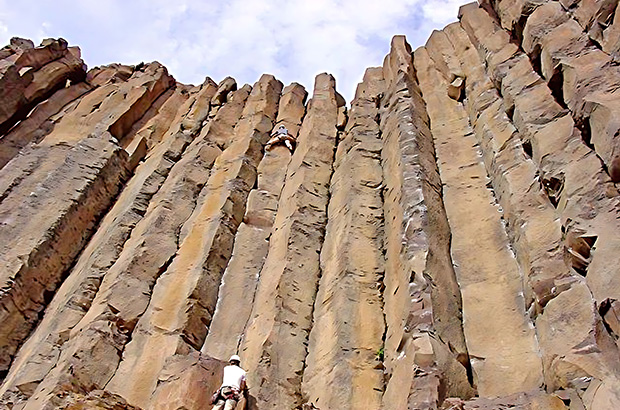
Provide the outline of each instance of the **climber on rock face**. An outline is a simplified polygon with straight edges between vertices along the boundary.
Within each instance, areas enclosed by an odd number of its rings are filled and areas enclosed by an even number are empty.
[[[271,135],[271,139],[267,143],[265,147],[268,151],[272,149],[274,145],[279,144],[284,144],[289,150],[292,154],[294,150],[294,146],[296,142],[295,138],[290,135],[287,128],[283,125],[280,125],[277,130],[274,131]]]
[[[229,360],[229,365],[224,368],[223,382],[221,387],[214,395],[212,402],[215,405],[212,410],[234,410],[241,397],[242,392],[245,396],[247,393],[246,378],[246,373],[240,366],[240,357],[234,354]]]

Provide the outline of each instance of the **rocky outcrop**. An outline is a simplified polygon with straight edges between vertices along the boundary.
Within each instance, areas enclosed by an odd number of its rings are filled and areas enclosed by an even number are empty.
[[[51,118],[68,104],[80,97],[93,88],[86,82],[81,82],[60,90],[55,93],[47,100],[36,106],[32,113],[24,120],[19,123],[0,139],[0,168],[4,167],[4,165],[19,153],[19,151],[25,147],[30,143],[36,143],[41,141],[45,136],[51,132],[55,124]]]
[[[202,353],[224,360],[228,359],[232,354],[236,354],[252,310],[252,303],[239,303],[240,300],[252,300],[259,279],[256,273],[260,271],[269,250],[269,241],[282,190],[287,169],[291,156],[287,148],[281,144],[266,152],[257,169],[257,187],[249,193],[245,215],[235,238],[235,243],[231,259],[226,268],[219,291],[217,304],[202,351]],[[297,137],[305,111],[304,101],[308,94],[301,85],[294,83],[285,88],[280,99],[276,124],[285,126],[293,136]]]
[[[395,36],[382,67],[368,68],[348,110],[331,74],[318,74],[311,99],[299,83],[284,87],[274,76],[264,74],[252,88],[227,77],[218,84],[208,77],[198,86],[178,84],[160,63],[114,64],[85,71],[79,50],[62,40],[46,40],[39,46],[18,37],[0,51],[0,338],[0,408],[16,410],[63,409],[205,409],[219,384],[229,355],[240,354],[250,390],[240,405],[248,409],[571,409],[596,410],[620,408],[619,159],[617,83],[620,34],[614,1],[485,0],[462,6],[457,21],[432,34],[425,45],[413,51],[403,36]],[[277,126],[284,125],[296,142],[293,152],[280,144],[264,147]]]
[[[429,55],[431,50],[422,48],[415,51],[414,59],[422,92],[425,99],[431,124],[431,132],[436,143],[437,154],[441,176],[444,184],[443,192],[446,211],[452,234],[451,252],[463,302],[463,326],[474,377],[474,381],[480,394],[484,396],[496,396],[534,389],[542,383],[542,364],[538,355],[538,346],[532,326],[526,313],[521,275],[502,223],[493,192],[487,188],[486,171],[479,159],[479,151],[465,110],[462,104],[450,98],[447,94],[448,83]],[[499,332],[491,333],[489,328],[503,329]],[[487,250],[483,255],[475,251],[480,248]],[[515,369],[506,375],[505,368]]]
[[[297,147],[289,164],[269,243],[269,250],[259,275],[259,281],[254,298],[253,310],[243,338],[239,352],[244,359],[249,373],[249,383],[257,402],[257,408],[293,408],[302,404],[301,384],[307,351],[308,335],[312,326],[312,313],[320,271],[319,257],[327,220],[327,198],[338,131],[336,127],[338,114],[338,101],[333,77],[327,74],[319,74],[316,79],[313,96],[299,133]]]
[[[153,404],[150,408],[161,410],[175,410],[179,409],[196,410],[209,408],[211,404],[211,395],[220,387],[224,368],[227,363],[207,356],[201,356],[197,351],[190,354],[176,355],[167,358],[166,363],[159,377],[157,389],[152,400]]]
[[[51,39],[46,40],[38,47],[34,47],[31,41],[17,38],[13,38],[10,45],[4,48],[0,56],[0,86],[3,91],[3,97],[0,106],[0,134],[4,133],[13,125],[26,117],[31,109],[37,104],[53,95],[55,91],[64,88],[68,80],[75,84],[83,80],[86,75],[84,62],[81,60],[79,48],[68,48],[67,43],[64,39],[55,40]]]
[[[385,329],[380,288],[384,273],[383,240],[383,213],[381,199],[376,190],[382,190],[382,171],[380,161],[381,137],[376,119],[378,111],[378,99],[384,85],[381,69],[367,69],[364,80],[358,87],[346,127],[338,145],[334,162],[334,171],[330,184],[330,199],[327,211],[328,219],[320,260],[321,276],[314,304],[314,322],[309,336],[308,351],[302,384],[304,397],[319,408],[380,408],[383,377],[380,353]]]
[[[451,234],[441,194],[441,185],[426,107],[417,83],[410,48],[403,36],[393,38],[391,51],[384,61],[383,72],[386,79],[386,91],[382,103],[381,129],[384,141],[382,153],[384,178],[386,186],[384,205],[386,220],[386,266],[384,300],[387,329],[384,348],[386,373],[388,380],[383,398],[384,407],[414,407],[438,406],[446,395],[466,398],[474,393],[468,377],[469,364],[462,325],[462,302],[450,253]]]
[[[155,282],[148,306],[137,324],[131,340],[124,352],[124,357],[109,385],[110,390],[118,393],[141,407],[147,407],[157,384],[157,378],[163,366],[163,359],[175,353],[185,354],[192,349],[200,350],[206,334],[206,330],[215,308],[218,285],[232,251],[232,245],[237,228],[243,217],[248,192],[254,185],[258,163],[262,155],[261,145],[266,142],[276,116],[279,96],[282,86],[274,77],[265,75],[254,87],[248,99],[240,119],[234,129],[232,142],[216,159],[210,176],[198,198],[196,208],[181,228],[178,239],[179,246],[176,253]],[[194,109],[186,119],[190,119]]]

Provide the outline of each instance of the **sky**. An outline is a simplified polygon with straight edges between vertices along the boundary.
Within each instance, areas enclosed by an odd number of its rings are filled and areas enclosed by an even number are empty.
[[[264,73],[273,74],[286,85],[294,81],[302,83],[311,94],[316,73],[329,72],[336,78],[338,90],[349,102],[366,68],[381,65],[393,35],[404,34],[414,49],[424,44],[434,29],[440,29],[457,19],[458,7],[469,0],[192,0],[24,0],[0,0],[0,44],[6,45],[13,36],[31,38],[38,45],[44,37],[64,38],[72,45],[80,46],[83,58],[89,68],[112,63],[134,64],[153,61],[160,61],[178,81],[188,84],[200,84],[208,76],[217,82],[228,76],[234,77],[240,86],[246,83],[253,84]]]

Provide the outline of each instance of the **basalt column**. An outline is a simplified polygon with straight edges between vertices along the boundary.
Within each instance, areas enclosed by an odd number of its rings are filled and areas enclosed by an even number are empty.
[[[383,74],[380,68],[367,69],[363,82],[358,87],[344,135],[338,145],[330,187],[330,196],[326,234],[320,257],[321,275],[314,308],[314,322],[309,338],[307,363],[303,376],[302,389],[305,400],[322,409],[380,409],[383,390],[382,351],[384,329],[383,304],[381,296],[381,284],[385,262],[383,255],[383,207],[381,194],[383,178],[380,160],[382,142],[377,121],[379,96],[384,88]]]
[[[488,67],[488,73],[501,90],[514,123],[538,170],[541,186],[554,207],[561,224],[564,258],[575,280],[554,286],[550,282],[538,287],[534,292],[546,292],[547,296],[541,314],[536,317],[536,327],[542,351],[547,390],[566,389],[572,397],[571,402],[583,402],[586,408],[616,407],[619,364],[617,349],[614,343],[618,330],[616,317],[618,308],[614,296],[618,290],[616,269],[617,247],[617,226],[618,194],[595,151],[584,142],[583,127],[579,128],[569,107],[563,107],[552,82],[546,84],[536,70],[540,67],[535,55],[531,59],[514,45],[508,33],[500,28],[488,14],[473,4],[461,8],[461,24]],[[526,50],[532,45],[539,44],[546,34],[543,16],[558,16],[556,8],[550,4],[536,10],[527,20],[523,34],[523,45]],[[554,37],[548,37],[541,47],[553,50]],[[592,382],[582,383],[583,378],[593,377]],[[566,311],[573,312],[570,319],[565,316]]]
[[[12,128],[5,135],[0,138],[0,168],[4,167],[11,159],[17,155],[19,151],[30,143],[35,143],[40,141],[53,127],[53,122],[50,118],[59,112],[64,107],[80,97],[95,88],[87,82],[80,82],[62,89],[53,94],[49,99],[41,103],[30,113],[28,117]]]
[[[251,191],[248,198],[246,213],[235,237],[235,243],[232,256],[224,274],[219,292],[217,306],[201,353],[226,361],[232,354],[236,354],[252,310],[252,304],[261,269],[269,248],[269,241],[288,165],[291,159],[291,152],[283,145],[276,145],[269,151],[265,151],[264,157],[257,170],[258,174],[257,188]],[[284,125],[293,137],[297,138],[305,111],[304,103],[308,92],[300,85],[295,83],[285,88],[280,99],[276,128],[280,125]]]
[[[110,205],[130,174],[135,163],[119,145],[118,141],[146,110],[145,104],[152,103],[172,82],[164,67],[158,64],[151,64],[124,83],[103,86],[85,97],[71,114],[67,115],[41,143],[24,151],[0,171],[0,244],[1,249],[0,264],[3,268],[0,277],[1,296],[0,369],[6,370],[16,350],[38,320],[38,316],[53,295],[65,271],[89,238],[96,223]]]
[[[40,102],[45,100],[53,95],[55,91],[65,88],[68,82],[77,83],[83,81],[86,75],[84,63],[81,59],[79,47],[67,47],[67,42],[63,39],[47,39],[37,48],[31,41],[18,38],[13,38],[10,45],[2,49],[0,53],[0,89],[2,89],[2,100],[0,104],[0,135],[5,133],[15,124],[28,116],[31,109]]]
[[[114,263],[131,231],[144,214],[151,198],[157,191],[163,182],[173,164],[178,160],[189,141],[185,139],[175,139],[175,143],[157,148],[144,164],[137,168],[135,175],[126,186],[113,207],[108,213],[71,272],[46,310],[46,314],[37,329],[20,350],[8,376],[0,390],[0,396],[11,392],[28,395],[33,391],[25,388],[26,385],[35,386],[56,363],[53,352],[57,350],[61,344],[56,342],[62,339],[60,335],[69,330],[79,321],[90,305],[105,271]]]
[[[531,321],[526,313],[521,272],[509,246],[508,238],[497,209],[494,193],[487,187],[486,170],[481,162],[479,148],[460,98],[452,99],[448,94],[451,81],[435,65],[426,48],[419,48],[414,54],[414,62],[422,93],[427,107],[437,154],[440,173],[443,183],[443,197],[452,234],[451,252],[463,300],[463,327],[475,383],[481,396],[500,396],[538,388],[542,382],[542,364],[538,353],[539,349]]]
[[[248,370],[250,388],[259,408],[291,409],[302,404],[301,381],[306,361],[308,335],[312,326],[312,312],[320,273],[319,256],[322,246],[327,218],[328,193],[337,138],[338,107],[345,104],[335,91],[335,81],[331,75],[321,73],[316,79],[313,97],[300,131],[295,152],[288,169],[269,245],[269,253],[261,271],[252,314],[240,351],[242,361]]]
[[[154,147],[143,164],[137,167],[134,175],[99,226],[97,231],[81,255],[71,272],[46,310],[46,315],[39,326],[20,351],[5,382],[0,390],[5,399],[14,394],[23,395],[21,399],[27,399],[37,385],[56,363],[63,341],[74,326],[79,322],[91,305],[106,272],[116,261],[132,231],[145,214],[152,198],[158,191],[164,182],[174,164],[179,160],[192,138],[191,134],[178,132],[173,125],[160,144]],[[179,122],[187,113],[197,98],[206,98],[214,92],[215,84],[209,79],[201,89],[189,94],[185,86],[179,85],[168,98],[176,104],[175,111],[165,110],[150,120],[148,126],[165,127]],[[15,403],[17,396],[11,399]]]
[[[206,132],[203,138],[198,138],[191,143],[180,160],[174,165],[160,189],[152,198],[143,217],[136,225],[112,266],[107,269],[95,296],[86,313],[68,333],[68,339],[62,344],[58,362],[37,388],[27,408],[54,408],[58,403],[54,394],[68,384],[80,389],[84,386],[103,388],[115,373],[126,345],[131,338],[137,322],[149,304],[154,284],[159,276],[166,270],[179,247],[179,231],[190,216],[196,206],[201,189],[206,182],[216,158],[221,154],[221,150],[211,141],[211,137],[217,139],[214,134],[226,129],[229,138],[240,116],[250,90],[249,86],[236,91],[224,108],[219,111],[222,115],[216,117],[206,125],[210,130],[215,122],[219,123],[218,132]],[[201,94],[203,99],[210,100],[217,88],[212,82]],[[174,123],[170,131],[174,133],[162,141],[165,145],[169,138],[182,139],[187,138],[176,134],[181,133]],[[190,99],[183,113],[188,113],[194,104]]]
[[[386,92],[380,101],[381,129],[383,137],[382,162],[385,184],[384,202],[386,263],[384,283],[385,316],[387,327],[384,349],[387,385],[383,400],[384,408],[437,408],[446,396],[467,398],[474,394],[467,375],[469,365],[461,321],[461,297],[450,254],[451,235],[441,194],[441,182],[435,160],[435,153],[425,104],[416,81],[410,47],[403,36],[396,36],[393,40],[390,54],[385,59],[383,70],[386,81]]]
[[[123,355],[123,359],[107,388],[126,398],[130,403],[147,408],[156,388],[159,374],[164,367],[166,359],[176,354],[185,354],[201,348],[215,308],[220,281],[231,254],[234,236],[245,212],[245,206],[248,194],[255,182],[257,168],[262,155],[262,146],[267,140],[276,118],[278,102],[283,85],[272,76],[263,75],[252,90],[239,122],[235,127],[233,141],[216,160],[210,176],[199,197],[197,206],[181,229],[178,239],[180,247],[155,284],[150,302],[144,314],[139,320]]]

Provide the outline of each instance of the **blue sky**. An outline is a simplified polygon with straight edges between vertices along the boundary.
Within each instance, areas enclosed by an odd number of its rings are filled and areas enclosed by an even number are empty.
[[[296,80],[311,91],[315,74],[328,71],[336,77],[338,89],[349,102],[366,67],[381,65],[393,34],[405,34],[414,48],[425,43],[433,29],[439,29],[456,20],[458,7],[467,0],[232,0],[225,1],[157,0],[82,0],[28,1],[0,0],[0,43],[5,45],[13,35],[30,38],[37,44],[46,37],[64,37],[72,45],[81,46],[83,58],[89,67],[117,62],[128,64],[157,60],[164,64],[179,82],[200,84],[207,75],[218,82],[229,74],[240,84],[255,82],[262,73],[271,73],[286,84]]]

